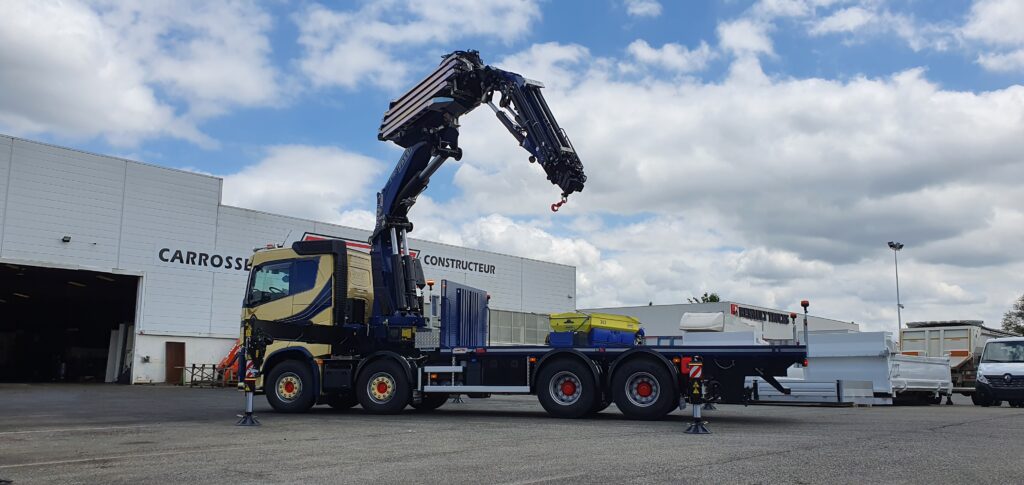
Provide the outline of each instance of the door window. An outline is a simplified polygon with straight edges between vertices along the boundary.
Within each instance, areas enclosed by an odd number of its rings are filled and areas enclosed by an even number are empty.
[[[249,306],[264,304],[282,298],[310,290],[314,287],[319,263],[318,257],[302,259],[272,262],[260,265],[255,268],[251,279],[247,302]]]

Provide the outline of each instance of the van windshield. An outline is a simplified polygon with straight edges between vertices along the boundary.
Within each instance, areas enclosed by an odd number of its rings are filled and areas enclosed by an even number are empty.
[[[1011,341],[1009,342],[990,342],[986,345],[981,362],[998,363],[1024,363],[1024,341]]]

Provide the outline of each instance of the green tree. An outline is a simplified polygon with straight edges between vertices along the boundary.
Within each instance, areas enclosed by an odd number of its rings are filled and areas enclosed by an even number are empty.
[[[704,294],[699,297],[689,298],[687,299],[689,303],[704,303],[721,302],[720,298],[718,294],[713,292],[709,294],[708,292],[704,292]]]
[[[1004,315],[1002,321],[1002,326],[1003,330],[1021,335],[1024,335],[1024,295],[1022,295]]]

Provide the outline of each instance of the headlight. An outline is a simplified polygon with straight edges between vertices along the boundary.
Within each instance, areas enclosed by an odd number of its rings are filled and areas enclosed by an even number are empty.
[[[982,374],[978,373],[976,377],[976,381],[982,383],[988,384],[989,382],[987,378]]]

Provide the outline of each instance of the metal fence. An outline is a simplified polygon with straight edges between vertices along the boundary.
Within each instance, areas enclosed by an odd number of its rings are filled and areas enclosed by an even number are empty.
[[[518,312],[490,309],[489,314],[489,333],[490,345],[537,344],[543,344],[550,330],[549,318],[548,314],[539,314]]]

